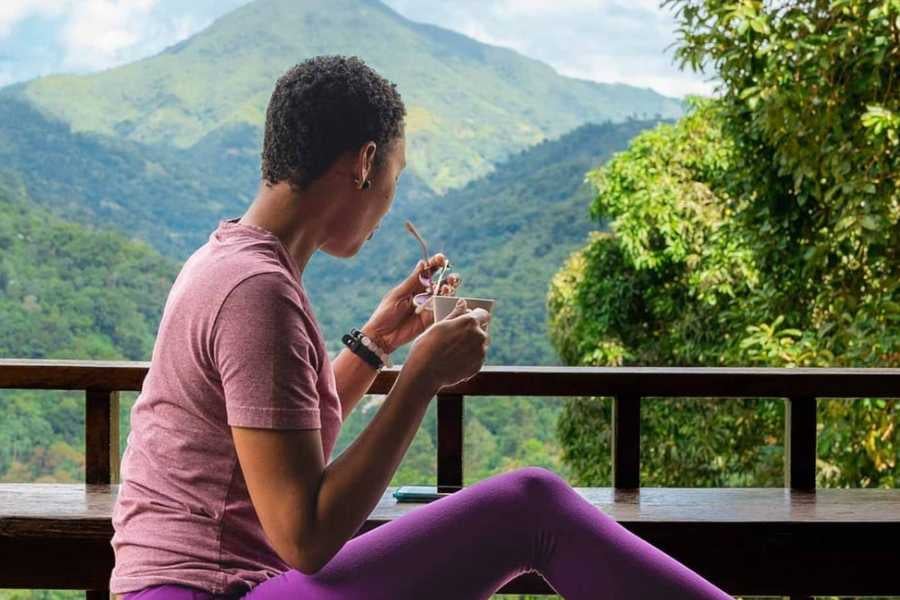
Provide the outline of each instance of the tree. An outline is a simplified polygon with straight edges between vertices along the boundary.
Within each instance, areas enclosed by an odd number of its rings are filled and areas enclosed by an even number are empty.
[[[783,2],[674,0],[681,39],[677,55],[694,69],[713,68],[721,81],[717,100],[693,100],[691,113],[674,126],[664,125],[638,136],[627,151],[588,175],[597,193],[590,210],[593,219],[611,219],[612,234],[593,234],[585,248],[573,254],[551,283],[548,301],[551,340],[568,365],[656,364],[677,365],[894,366],[900,364],[898,349],[898,260],[900,96],[895,90],[900,69],[900,2]],[[642,468],[646,482],[668,485],[780,485],[783,413],[780,401],[712,401],[700,406],[670,401],[648,402],[641,421],[648,438]],[[898,407],[894,400],[820,401],[820,483],[826,485],[895,486],[900,450],[897,431]],[[599,400],[577,399],[568,403],[558,425],[567,460],[585,485],[609,465],[608,449],[597,448],[598,432],[608,431],[608,409]]]

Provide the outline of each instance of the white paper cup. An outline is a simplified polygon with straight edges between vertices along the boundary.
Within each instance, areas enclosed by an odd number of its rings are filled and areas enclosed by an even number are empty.
[[[433,298],[434,306],[434,316],[435,322],[442,320],[454,309],[456,304],[459,299],[465,300],[468,309],[481,308],[491,313],[495,303],[495,299],[476,298],[452,296],[442,296],[438,295]]]

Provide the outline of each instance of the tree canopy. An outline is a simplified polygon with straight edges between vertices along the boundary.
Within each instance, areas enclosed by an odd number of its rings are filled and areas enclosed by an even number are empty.
[[[662,125],[635,138],[630,148],[587,176],[597,191],[590,208],[593,219],[610,219],[611,234],[596,233],[586,247],[573,253],[549,286],[550,339],[568,365],[622,365],[898,366],[898,261],[900,97],[895,88],[900,71],[900,2],[784,2],[673,0],[681,41],[676,55],[693,68],[713,70],[720,82],[717,99],[693,100],[691,113],[674,125]],[[778,400],[646,402],[642,424],[648,441],[643,468],[646,482],[669,485],[780,484],[783,449],[783,410]],[[819,480],[826,485],[895,485],[900,447],[897,431],[898,409],[895,400],[820,401]],[[597,431],[608,431],[609,406],[594,399],[571,400],[558,423],[564,448],[579,481],[608,479],[608,449],[598,448]]]

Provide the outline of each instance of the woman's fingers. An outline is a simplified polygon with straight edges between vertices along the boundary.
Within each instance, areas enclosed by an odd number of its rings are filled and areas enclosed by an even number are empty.
[[[449,261],[445,255],[439,252],[429,258],[427,263],[420,274],[420,281],[425,288],[426,292],[430,292],[434,290],[434,286],[438,282],[431,279],[438,273],[448,265]],[[462,282],[461,276],[457,271],[444,276],[441,281],[441,285],[437,290],[437,295],[453,295]]]
[[[454,278],[450,278],[449,282],[442,284],[440,291],[441,295],[452,295],[455,293],[461,282],[461,280],[458,276]]]
[[[422,260],[418,261],[409,276],[398,286],[397,291],[400,295],[416,294],[427,290],[431,285],[431,275],[435,268],[434,263],[435,259],[441,260],[445,260],[442,254],[436,254],[426,262]]]
[[[430,267],[433,271],[436,268],[440,268],[444,266],[447,261],[446,256],[442,253],[437,253],[430,258],[426,267]]]
[[[437,253],[428,259],[419,274],[419,282],[426,288],[430,288],[432,283],[432,280],[449,262],[446,257],[441,253]],[[442,282],[450,282],[449,277],[445,276]]]
[[[461,282],[461,276],[457,273],[451,273],[446,280],[446,284],[449,290],[448,295],[452,295],[453,292],[460,286]]]

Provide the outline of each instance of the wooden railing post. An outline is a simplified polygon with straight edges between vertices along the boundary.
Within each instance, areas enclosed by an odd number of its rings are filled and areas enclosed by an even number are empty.
[[[118,391],[98,390],[87,390],[85,410],[85,466],[86,484],[103,484],[118,483],[119,469],[119,397]]]
[[[785,487],[800,491],[814,491],[816,487],[816,471],[817,403],[815,397],[796,397],[785,400]]]
[[[612,434],[612,475],[614,487],[618,489],[635,489],[640,487],[640,410],[641,398],[637,394],[618,394],[613,399],[612,422],[611,426]]]
[[[119,417],[120,405],[118,392],[106,390],[87,390],[85,408],[85,475],[87,484],[105,484],[118,483],[119,477]],[[110,594],[108,589],[86,590],[85,595],[86,600],[109,600]]]
[[[437,413],[438,442],[437,447],[437,482],[438,492],[453,492],[461,489],[463,481],[463,394],[438,394]]]

